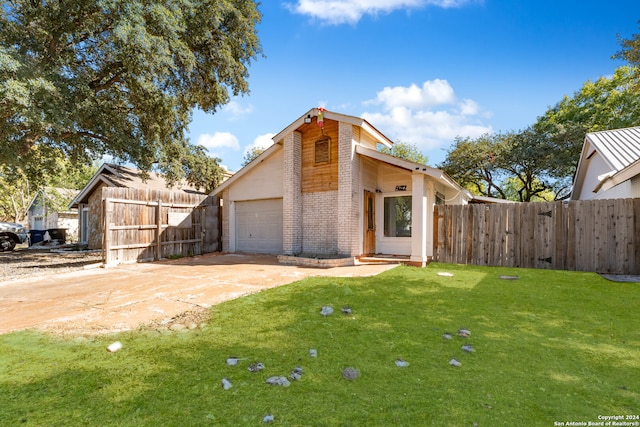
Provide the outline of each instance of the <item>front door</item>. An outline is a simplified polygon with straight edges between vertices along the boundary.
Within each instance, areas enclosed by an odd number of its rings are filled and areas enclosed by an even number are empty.
[[[363,255],[373,255],[376,251],[376,241],[375,198],[375,193],[366,191],[364,193],[364,209],[365,213],[364,218],[364,242]]]

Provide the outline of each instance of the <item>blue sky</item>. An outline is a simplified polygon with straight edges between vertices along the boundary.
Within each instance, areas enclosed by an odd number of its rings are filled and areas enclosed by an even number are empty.
[[[639,32],[640,0],[595,1],[587,0],[263,0],[259,8],[263,16],[258,31],[265,57],[259,57],[250,65],[249,94],[235,98],[213,115],[195,111],[189,134],[191,142],[203,145],[230,170],[238,171],[247,149],[255,145],[264,146],[271,142],[270,138],[310,109],[321,106],[333,111],[365,118],[392,140],[416,144],[429,158],[429,165],[441,163],[456,136],[476,137],[486,132],[517,130],[530,125],[551,106],[580,89],[586,81],[609,75],[624,62],[610,58],[619,48],[617,35],[627,38]]]

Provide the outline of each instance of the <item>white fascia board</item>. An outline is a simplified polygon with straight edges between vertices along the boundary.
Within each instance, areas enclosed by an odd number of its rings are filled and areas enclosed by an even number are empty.
[[[403,159],[392,156],[391,155],[367,148],[360,145],[356,145],[356,152],[361,155],[413,172],[417,172],[431,177],[453,189],[460,191],[465,190],[451,178],[442,170]]]

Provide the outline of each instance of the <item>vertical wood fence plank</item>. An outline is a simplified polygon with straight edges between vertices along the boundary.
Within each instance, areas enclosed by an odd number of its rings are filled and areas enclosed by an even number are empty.
[[[217,214],[221,211],[212,204],[213,197],[161,190],[111,188],[102,189],[102,200],[111,200],[104,205],[102,215],[103,244],[104,260],[114,264],[125,262],[135,262],[163,258],[173,255],[185,256],[203,253],[206,229],[204,225],[206,213]],[[188,226],[175,223],[169,227],[167,220],[169,212],[175,213],[174,222],[184,217]],[[219,246],[218,241],[207,242],[207,247],[217,250]],[[215,240],[220,238],[219,230],[214,230]],[[212,209],[206,209],[207,202],[212,205]],[[211,223],[219,224],[217,219]],[[219,204],[219,198],[215,203]]]
[[[632,252],[634,254],[632,263],[630,269],[630,274],[640,274],[640,198],[638,198],[633,200],[633,217],[634,215],[633,224],[633,233],[632,235],[634,240],[632,244],[633,248]]]
[[[155,259],[157,260],[162,258],[162,240],[161,242],[162,234],[162,204],[160,200],[158,200],[157,204],[156,213],[157,211],[156,218],[156,236],[155,234],[156,250]]]
[[[105,199],[102,204],[103,216],[102,214],[103,224],[103,257],[105,264],[109,265],[113,262],[110,249],[111,245],[111,233],[109,225],[110,224],[109,211],[109,199]]]
[[[438,261],[470,264],[521,267],[548,268],[620,274],[640,274],[640,199],[618,199],[582,201],[510,204],[497,205],[439,206],[437,210],[437,223],[434,227],[434,259]]]
[[[622,248],[622,258],[623,270],[622,274],[631,274],[631,267],[634,259],[633,248],[633,234],[634,230],[633,223],[633,199],[622,199],[622,205],[620,206],[622,218],[621,217],[622,229],[619,235],[623,236],[623,241],[621,242]]]
[[[571,201],[563,205],[566,218],[566,231],[567,235],[566,250],[566,270],[576,270],[576,263],[576,229],[575,202]]]

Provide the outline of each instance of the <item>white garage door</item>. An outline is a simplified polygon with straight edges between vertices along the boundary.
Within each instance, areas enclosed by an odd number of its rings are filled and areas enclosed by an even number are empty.
[[[242,252],[278,254],[282,254],[283,242],[282,199],[270,199],[268,200],[262,200],[238,202],[235,203],[236,220],[236,250]]]

